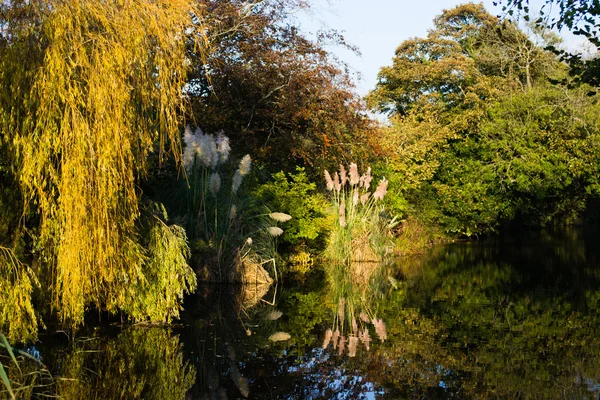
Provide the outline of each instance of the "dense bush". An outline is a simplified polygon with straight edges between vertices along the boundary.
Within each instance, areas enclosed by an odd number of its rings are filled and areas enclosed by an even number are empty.
[[[258,210],[262,207],[287,213],[293,217],[286,225],[286,229],[280,239],[281,244],[287,247],[286,251],[308,250],[311,254],[323,249],[327,234],[331,226],[331,221],[327,216],[328,203],[325,197],[318,191],[315,183],[309,181],[304,168],[297,167],[295,172],[286,173],[282,171],[272,174],[271,180],[258,186],[252,193],[255,201],[255,206]]]

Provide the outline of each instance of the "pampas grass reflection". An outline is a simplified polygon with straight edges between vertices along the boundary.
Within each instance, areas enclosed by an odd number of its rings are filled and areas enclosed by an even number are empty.
[[[368,310],[374,306],[374,300],[369,301],[364,297],[361,299],[350,299],[342,298],[338,301],[333,326],[325,331],[322,345],[322,349],[327,350],[331,344],[332,349],[340,356],[347,352],[348,357],[355,357],[359,349],[359,342],[366,351],[370,351],[372,341],[369,329],[373,330],[380,342],[384,342],[387,338],[387,329],[384,321],[373,316],[368,316],[372,312]],[[362,307],[365,309],[357,313],[356,307]]]
[[[387,339],[386,325],[382,319],[376,317],[378,299],[385,282],[383,266],[392,245],[390,232],[396,222],[387,216],[383,203],[388,187],[388,182],[384,177],[379,181],[375,190],[371,191],[372,176],[370,167],[361,176],[356,163],[351,163],[347,169],[341,165],[339,172],[324,172],[326,186],[330,194],[332,214],[335,220],[324,255],[328,261],[325,269],[335,307],[332,311],[333,321],[331,328],[326,331],[322,346],[325,350],[331,345],[338,355],[346,354],[350,357],[355,357],[359,351],[360,343],[366,352],[371,349],[372,336],[369,330],[382,342]]]

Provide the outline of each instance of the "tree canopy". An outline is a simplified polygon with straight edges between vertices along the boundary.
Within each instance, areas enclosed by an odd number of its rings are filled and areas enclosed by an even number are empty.
[[[560,29],[567,29],[574,34],[585,38],[596,47],[596,54],[600,48],[600,32],[598,28],[600,24],[600,4],[595,0],[546,0],[540,10],[532,10],[529,4],[529,0],[507,0],[496,2],[504,5],[503,10],[510,15],[522,15],[527,21],[531,20],[537,25]],[[575,82],[584,82],[596,87],[600,86],[600,61],[597,55],[590,57],[574,52],[557,48],[553,46],[549,48],[561,56],[561,59],[567,62],[571,68],[570,73],[575,78]]]
[[[580,215],[590,197],[596,195],[595,177],[598,170],[596,156],[599,125],[595,113],[599,103],[586,95],[590,88],[561,88],[551,84],[550,79],[561,79],[566,76],[566,68],[551,52],[544,50],[544,44],[557,39],[534,28],[529,36],[512,21],[500,21],[486,12],[482,5],[466,4],[444,12],[435,19],[435,25],[426,38],[413,38],[402,43],[397,49],[392,66],[381,69],[377,86],[369,96],[369,102],[375,109],[389,114],[391,123],[381,138],[392,177],[421,217],[442,225],[446,231],[469,235],[494,231],[504,224],[517,219],[522,223],[537,225],[559,220],[572,221]]]
[[[331,42],[348,47],[342,36],[334,32],[323,32],[314,40],[307,39],[290,20],[290,15],[299,5],[293,1],[268,1],[251,4],[236,1],[202,2],[207,10],[204,21],[210,41],[210,52],[204,61],[192,54],[192,70],[188,93],[193,104],[194,116],[200,126],[210,132],[225,131],[231,139],[233,146],[251,154],[256,160],[274,172],[281,170],[293,171],[296,165],[308,167],[312,176],[320,176],[322,167],[368,157],[366,148],[373,129],[359,98],[353,91],[353,83],[344,66],[335,60],[324,46]]]
[[[37,272],[51,291],[52,307],[58,311],[61,320],[75,326],[83,322],[84,311],[90,306],[111,311],[128,310],[133,318],[166,320],[178,312],[183,291],[195,286],[195,277],[185,262],[185,237],[152,214],[149,231],[160,230],[167,240],[181,243],[152,249],[152,238],[143,236],[140,181],[146,172],[150,153],[162,154],[167,150],[178,159],[180,152],[179,135],[181,108],[185,106],[181,95],[188,64],[184,36],[195,32],[193,19],[201,16],[202,10],[195,1],[107,1],[75,0],[70,1],[15,1],[2,3],[0,46],[0,130],[3,145],[14,154],[13,166],[27,209],[34,211],[40,223],[32,232],[40,265]],[[152,268],[156,257],[171,258],[170,273],[179,277],[176,289]],[[130,300],[138,288],[147,288],[156,283],[156,296],[168,299],[135,304]]]

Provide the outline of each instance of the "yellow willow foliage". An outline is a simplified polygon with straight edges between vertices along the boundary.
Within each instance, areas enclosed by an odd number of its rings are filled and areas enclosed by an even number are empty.
[[[160,218],[152,217],[148,241],[148,260],[145,264],[143,281],[129,287],[130,295],[130,301],[122,307],[133,319],[140,320],[147,318],[153,321],[164,321],[168,322],[179,316],[180,305],[183,299],[184,291],[190,292],[196,287],[197,281],[194,271],[188,267],[186,259],[190,257],[190,250],[187,243],[187,237],[184,229],[176,225],[166,226]]]
[[[37,338],[37,318],[31,301],[31,297],[33,286],[38,284],[35,276],[27,266],[19,261],[11,249],[0,246],[0,333],[6,333],[6,336],[12,341],[20,341],[33,340]]]
[[[154,327],[131,327],[121,332],[117,337],[106,338],[97,336],[74,341],[68,352],[61,361],[61,376],[66,379],[57,379],[55,397],[66,400],[145,399],[176,400],[187,399],[186,394],[193,387],[196,376],[196,369],[184,360],[181,343],[178,336],[166,329]]]
[[[19,165],[18,173],[25,197],[36,202],[40,216],[40,241],[52,270],[54,304],[62,321],[76,326],[82,322],[85,309],[91,305],[113,312],[125,308],[131,295],[130,288],[144,282],[144,267],[148,257],[136,233],[140,195],[136,183],[146,170],[146,159],[151,152],[170,149],[179,160],[180,154],[178,114],[184,105],[182,92],[188,61],[186,57],[186,41],[203,45],[191,36],[192,17],[197,22],[201,11],[194,0],[55,0],[46,2],[49,10],[41,25],[43,42],[47,43],[29,93],[29,114],[12,134]]]

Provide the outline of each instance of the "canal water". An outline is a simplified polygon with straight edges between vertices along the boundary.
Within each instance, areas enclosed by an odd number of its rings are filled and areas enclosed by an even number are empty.
[[[40,359],[54,377],[38,380],[50,386],[36,390],[70,399],[393,399],[486,399],[600,399],[600,244],[597,233],[574,229],[514,235],[491,241],[455,243],[434,248],[426,255],[384,266],[376,284],[364,285],[342,293],[323,273],[315,273],[303,282],[287,282],[269,287],[201,286],[196,294],[187,299],[180,323],[169,327],[135,326],[103,323],[71,337],[65,332],[42,333],[39,343],[24,350]]]

